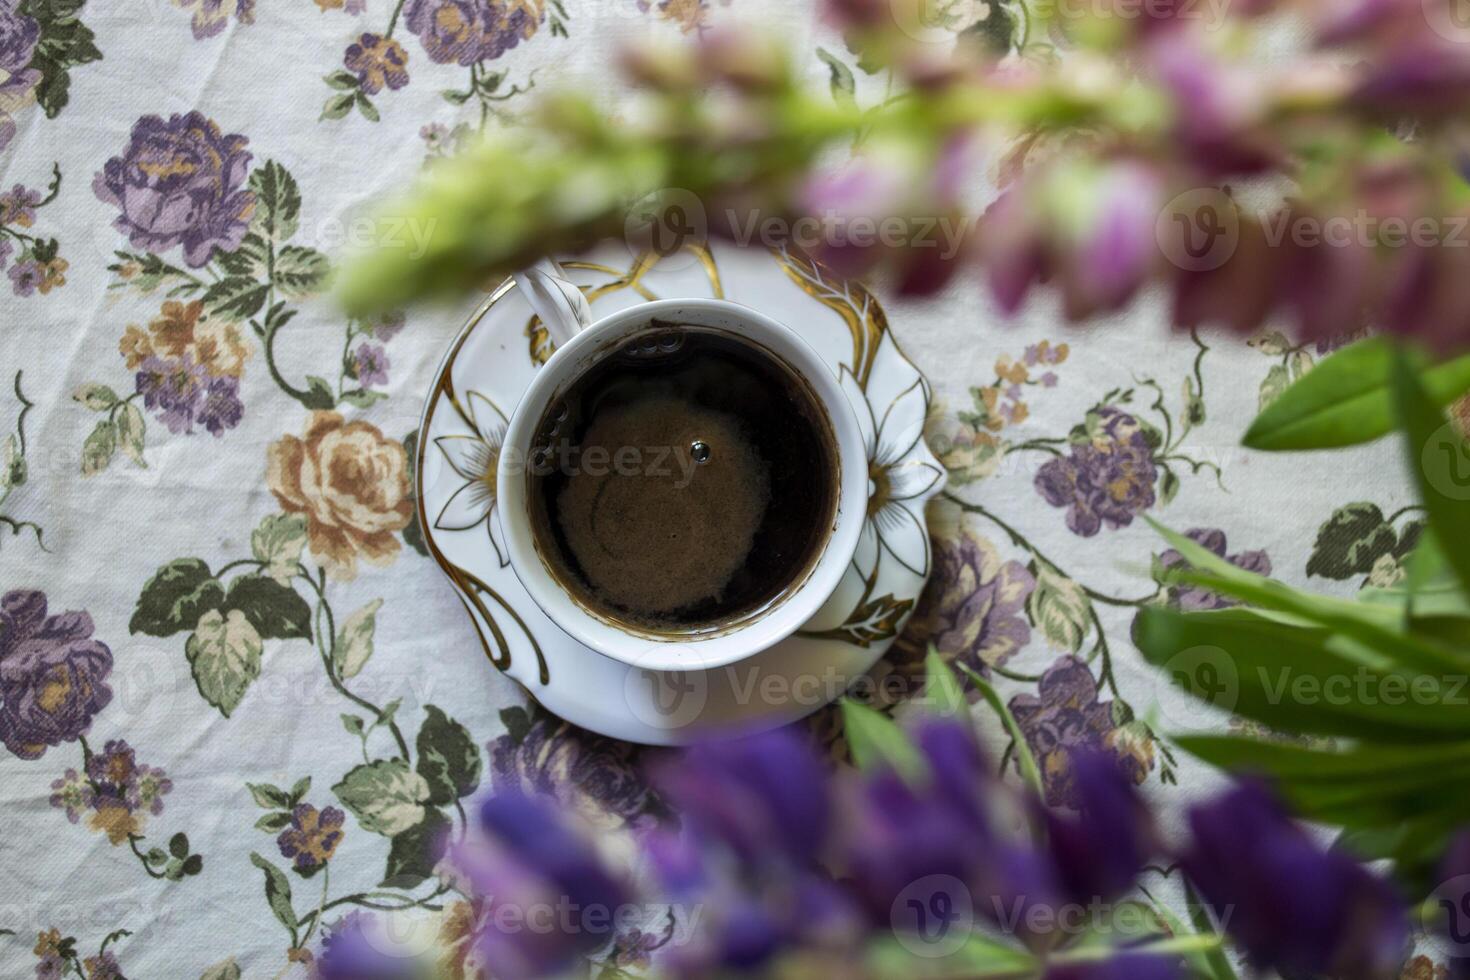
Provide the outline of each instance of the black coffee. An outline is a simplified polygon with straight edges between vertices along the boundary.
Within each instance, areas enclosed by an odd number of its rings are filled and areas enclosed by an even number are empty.
[[[816,560],[835,520],[839,484],[835,440],[827,415],[805,383],[764,349],[726,333],[656,321],[593,365],[553,402],[538,427],[539,437],[531,459],[531,520],[541,554],[560,583],[601,616],[656,632],[698,632],[735,622],[773,603],[804,576]]]

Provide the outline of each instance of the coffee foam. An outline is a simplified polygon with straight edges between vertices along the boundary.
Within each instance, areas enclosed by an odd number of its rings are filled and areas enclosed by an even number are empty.
[[[638,616],[655,620],[706,600],[717,600],[746,561],[770,503],[770,465],[756,450],[738,416],[696,405],[681,397],[659,395],[600,412],[580,441],[584,451],[599,447],[615,460],[619,448],[637,447],[648,460],[651,450],[671,449],[666,465],[619,473],[616,465],[572,474],[556,499],[558,518],[567,542],[589,586],[600,596]],[[695,466],[691,464],[690,447],[698,440],[712,448],[710,459]]]

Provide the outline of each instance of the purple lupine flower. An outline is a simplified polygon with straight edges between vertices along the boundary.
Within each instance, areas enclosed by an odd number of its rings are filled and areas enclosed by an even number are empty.
[[[1069,319],[1080,320],[1104,312],[1115,311],[1127,303],[1150,276],[1160,255],[1155,231],[1159,211],[1164,202],[1164,177],[1154,168],[1139,162],[1125,160],[1110,164],[1097,173],[1085,175],[1090,191],[1079,199],[1089,202],[1083,212],[1065,225],[1067,233],[1059,279]]]
[[[901,654],[920,659],[931,643],[946,661],[960,662],[982,672],[1003,665],[1030,642],[1032,630],[1024,607],[1036,584],[1035,578],[1019,561],[1002,559],[995,545],[965,524],[954,538],[934,540],[935,573],[922,593],[914,614],[899,640]]]
[[[1071,760],[1075,749],[1104,750],[1108,736],[1114,729],[1111,702],[1099,702],[1096,682],[1086,664],[1074,656],[1063,656],[1045,671],[1037,685],[1036,694],[1024,693],[1012,698],[1009,705],[1041,770],[1047,805],[1077,808],[1081,801],[1072,777]]]
[[[979,242],[979,249],[987,284],[993,298],[1006,314],[1015,314],[1023,304],[1033,283],[1050,273],[1053,264],[1046,243],[1046,233],[1039,209],[1026,192],[1026,186],[1013,186],[1002,192],[985,211]]]
[[[106,682],[114,661],[109,647],[93,638],[93,621],[86,612],[70,611],[48,616],[45,593],[34,590],[15,590],[0,597],[0,703],[0,739],[11,752],[24,759],[39,759],[48,747],[75,740],[87,732],[95,715],[111,702],[112,692]]]
[[[1067,525],[1075,534],[1086,537],[1095,536],[1104,524],[1110,528],[1128,527],[1134,517],[1155,504],[1154,484],[1159,476],[1152,442],[1138,419],[1114,406],[1104,405],[1094,410],[1085,434],[1072,442],[1069,456],[1052,459],[1040,468],[1034,482],[1039,493],[1050,505],[1067,508]]]
[[[1272,563],[1264,550],[1253,550],[1227,556],[1227,539],[1223,530],[1195,528],[1185,532],[1188,538],[1237,567],[1264,576],[1272,574]],[[1202,611],[1226,608],[1236,605],[1236,601],[1197,586],[1177,585],[1169,588],[1169,601],[1185,611]],[[1174,549],[1168,549],[1159,556],[1159,565],[1162,569],[1185,568],[1190,567],[1181,553]]]
[[[1128,952],[1122,952],[1100,960],[1049,966],[1042,976],[1042,980],[1182,980],[1189,975],[1181,967],[1177,957]]]
[[[383,347],[377,344],[363,343],[358,346],[353,354],[352,373],[363,389],[388,383],[388,373],[391,363]]]
[[[196,418],[213,436],[220,437],[226,430],[236,427],[243,417],[244,407],[238,393],[240,380],[235,376],[224,375],[209,378]]]
[[[1191,839],[1180,863],[1204,901],[1213,909],[1225,931],[1239,943],[1256,969],[1346,977],[1384,977],[1396,975],[1406,949],[1408,930],[1404,907],[1393,889],[1343,852],[1325,850],[1291,819],[1264,785],[1247,781],[1212,801],[1188,811]]]
[[[932,876],[944,876],[968,883],[975,882],[996,856],[996,843],[977,795],[988,782],[985,765],[966,723],[955,720],[928,722],[920,732],[919,745],[929,764],[925,780],[912,780],[886,768],[865,779],[847,809],[844,838],[845,859],[855,891],[875,925],[889,924],[896,899],[913,883]]]
[[[36,210],[42,199],[41,192],[26,188],[23,184],[16,184],[11,191],[0,194],[0,225],[26,227],[32,226],[36,217]]]
[[[99,199],[120,209],[113,227],[128,235],[131,245],[157,254],[182,245],[186,264],[198,268],[208,263],[217,250],[230,252],[240,245],[257,202],[253,192],[244,188],[251,160],[245,135],[223,133],[219,125],[197,111],[163,118],[155,115],[142,116],[133,126],[128,146],[121,155],[110,158],[94,178],[93,191]]]
[[[167,359],[151,356],[141,364],[135,378],[136,390],[144,399],[145,408],[156,410],[158,418],[174,433],[191,433],[198,406],[207,383],[207,377],[202,366],[194,364],[188,354],[179,359]]]
[[[425,980],[438,974],[427,957],[396,945],[392,933],[370,914],[354,910],[329,928],[323,936],[322,949],[315,962],[316,974],[321,980]]]
[[[344,56],[344,67],[357,76],[361,90],[368,94],[376,94],[386,87],[392,90],[401,89],[409,83],[409,77],[407,69],[408,54],[396,40],[365,31],[347,47]]]
[[[11,280],[13,293],[20,297],[28,297],[35,293],[44,276],[44,270],[40,263],[31,258],[16,262],[11,268],[8,273]]]
[[[607,868],[587,834],[546,798],[507,791],[482,802],[475,834],[449,847],[449,865],[487,902],[487,925],[474,940],[478,958],[493,976],[516,977],[547,975],[567,966],[574,958],[606,943],[612,935],[616,910],[630,897],[624,883]],[[566,908],[576,909],[576,923],[551,913],[548,928],[539,928],[550,912]],[[496,924],[516,922],[516,929]]]
[[[436,63],[456,63],[465,66],[496,58],[534,34],[545,15],[544,7],[515,0],[409,0],[404,12],[404,20],[409,30],[419,37],[426,54]]]
[[[1071,752],[1069,762],[1072,790],[1080,812],[1078,817],[1066,817],[1049,810],[1042,815],[1047,831],[1047,844],[1063,895],[1079,906],[1088,906],[1094,901],[1110,901],[1129,890],[1146,862],[1158,850],[1150,813],[1114,754],[1082,747]]]
[[[646,851],[657,876],[669,894],[709,909],[693,942],[667,954],[659,965],[678,976],[704,976],[723,968],[756,971],[787,946],[855,936],[860,922],[853,898],[834,884],[816,863],[819,851],[830,843],[834,805],[831,775],[808,742],[787,728],[741,738],[702,744],[669,758],[653,773],[656,786],[681,816],[682,831],[661,830],[646,837]]]
[[[747,738],[727,739],[694,746],[654,775],[664,797],[676,808],[698,836],[718,841],[752,863],[775,856],[798,863],[812,860],[824,840],[831,815],[830,777],[805,740],[790,730],[782,729]]]

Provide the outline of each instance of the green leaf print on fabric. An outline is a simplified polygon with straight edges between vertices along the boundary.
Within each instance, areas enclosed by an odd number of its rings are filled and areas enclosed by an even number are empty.
[[[481,753],[468,730],[437,707],[429,704],[426,708],[427,715],[415,742],[419,757],[417,770],[431,788],[430,802],[443,806],[472,793],[479,786],[482,764]]]
[[[259,675],[262,649],[262,638],[244,613],[233,609],[225,616],[218,610],[210,610],[200,620],[197,628],[186,644],[186,655],[199,692],[208,703],[216,707],[228,718],[240,702],[252,681]]]
[[[374,652],[373,640],[376,624],[376,615],[383,603],[383,599],[375,599],[349,616],[335,638],[333,649],[333,663],[339,675],[344,679],[349,679],[359,674]]]
[[[421,822],[393,838],[381,887],[405,889],[415,888],[430,878],[441,851],[444,839],[451,829],[451,821],[438,808],[429,808]]]
[[[262,639],[308,639],[312,636],[310,606],[295,590],[266,575],[252,574],[238,577],[230,585],[225,604],[228,609],[241,611]]]
[[[279,922],[294,934],[297,926],[297,920],[292,904],[292,895],[289,877],[275,865],[257,853],[251,852],[250,857],[252,864],[261,869],[265,876],[265,894],[267,903]]]
[[[419,824],[424,818],[432,793],[429,783],[402,759],[377,761],[354,768],[331,790],[354,815],[364,830],[388,836],[395,836]]]
[[[213,576],[207,564],[198,558],[180,558],[162,567],[145,585],[129,624],[130,632],[159,637],[167,637],[196,627],[205,613],[222,608],[225,597],[224,587]]]
[[[1337,509],[1319,530],[1306,569],[1307,575],[1339,580],[1372,574],[1385,558],[1395,565],[1412,550],[1419,540],[1424,525],[1422,519],[1407,522],[1400,530],[1394,523],[1405,514],[1419,510],[1412,507],[1387,517],[1375,503],[1354,502]]]

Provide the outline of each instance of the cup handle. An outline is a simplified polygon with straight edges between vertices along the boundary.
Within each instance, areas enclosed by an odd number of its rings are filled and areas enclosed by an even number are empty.
[[[512,278],[548,331],[551,339],[556,345],[561,345],[592,322],[593,318],[589,303],[580,288],[567,279],[564,272],[555,260],[548,257],[514,274]]]

